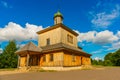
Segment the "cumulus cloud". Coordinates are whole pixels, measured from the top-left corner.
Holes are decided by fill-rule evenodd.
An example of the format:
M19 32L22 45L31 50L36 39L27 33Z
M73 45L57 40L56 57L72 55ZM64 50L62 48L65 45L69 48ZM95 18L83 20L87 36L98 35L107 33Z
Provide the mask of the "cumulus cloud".
M120 40L120 30L119 32L118 30L117 35L119 38Z
M9 22L8 25L7 24L4 28L0 28L0 41L16 40L20 41L27 40L31 38L36 40L37 39L37 35L36 32L43 29L43 28L44 27L35 25L27 23L26 22L26 26L24 27L23 27L20 25L13 22Z
M120 41L116 42L111 44L113 45L111 47L106 50L108 51L113 50L120 49Z
M109 10L112 12L109 13L106 11L101 12L93 14L91 11L91 15L93 16L93 20L92 18L91 22L92 23L94 27L99 28L106 28L112 24L113 23L113 19L114 21L118 16L119 18L120 12L120 6L118 5L117 4L113 10Z
M79 34L78 39L79 42L85 41L89 42L93 41L93 40L95 37L96 31L90 31L86 33L80 33L79 31L75 31Z
M119 39L119 40L111 44L111 47L110 47L106 50L110 51L108 50L113 50L120 49L120 31L118 31L116 35Z
M117 36L113 34L113 32L106 30L104 31L98 32L95 37L93 41L94 43L101 44L111 43L118 40L118 37Z
M79 34L78 39L79 42L84 42L82 41L91 42L97 44L104 44L111 43L115 41L118 41L119 39L117 35L115 34L112 33L114 32L107 30L99 32L94 31L90 31L85 33L81 33L77 31L75 31Z
M98 61L103 59L99 57L96 57L93 59Z

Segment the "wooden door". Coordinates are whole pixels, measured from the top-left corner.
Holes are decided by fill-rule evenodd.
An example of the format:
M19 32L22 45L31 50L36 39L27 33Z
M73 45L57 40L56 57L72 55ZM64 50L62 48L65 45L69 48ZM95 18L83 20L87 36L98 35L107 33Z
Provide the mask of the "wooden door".
M26 57L21 57L20 60L20 67L25 67L26 65Z

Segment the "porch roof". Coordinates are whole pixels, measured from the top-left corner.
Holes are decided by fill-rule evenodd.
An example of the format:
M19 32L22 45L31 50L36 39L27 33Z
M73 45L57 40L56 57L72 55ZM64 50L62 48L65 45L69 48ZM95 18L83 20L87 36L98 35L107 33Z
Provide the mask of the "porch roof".
M15 52L15 53L20 54L25 54L23 52L27 51L36 52L41 52L42 50L42 49L36 46L33 42L30 42L24 46Z

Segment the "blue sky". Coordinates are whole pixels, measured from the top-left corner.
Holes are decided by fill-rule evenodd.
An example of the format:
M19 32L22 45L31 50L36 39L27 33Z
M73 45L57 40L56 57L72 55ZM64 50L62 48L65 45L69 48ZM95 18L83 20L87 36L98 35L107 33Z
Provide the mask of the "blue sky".
M25 44L32 39L34 40L31 40L37 44L37 38L36 31L41 30L49 26L53 25L53 16L58 10L58 8L63 15L64 17L64 24L75 31L79 33L78 40L78 45L84 48L83 49L83 50L91 54L92 54L92 58L96 58L96 59L100 58L103 59L106 54L110 52L114 52L116 50L120 48L120 0L28 0L4 0L0 0L0 43L3 50L6 45L7 45L8 41L13 39L17 40L17 46L21 46Z

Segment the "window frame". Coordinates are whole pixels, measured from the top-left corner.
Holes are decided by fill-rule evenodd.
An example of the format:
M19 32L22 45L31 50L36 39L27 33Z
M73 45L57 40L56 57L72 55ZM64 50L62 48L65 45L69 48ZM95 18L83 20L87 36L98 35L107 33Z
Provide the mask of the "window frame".
M47 38L46 41L46 45L50 45L50 38Z
M49 60L50 62L54 61L54 54L49 54L50 58Z
M67 41L72 44L73 44L73 36L72 36L68 34L67 35Z

